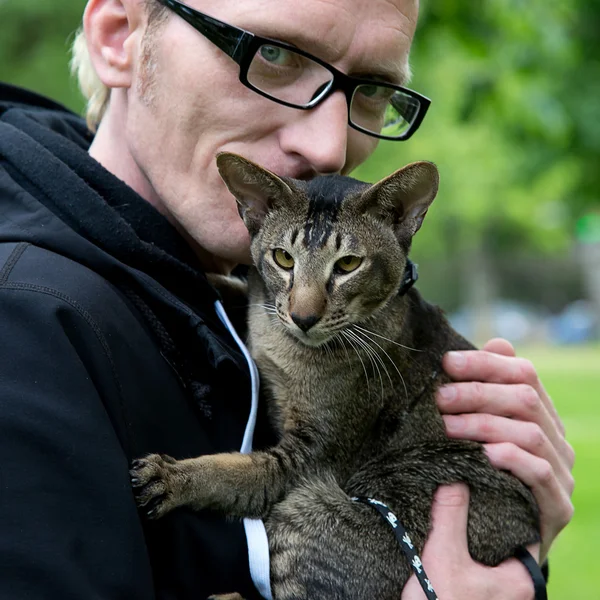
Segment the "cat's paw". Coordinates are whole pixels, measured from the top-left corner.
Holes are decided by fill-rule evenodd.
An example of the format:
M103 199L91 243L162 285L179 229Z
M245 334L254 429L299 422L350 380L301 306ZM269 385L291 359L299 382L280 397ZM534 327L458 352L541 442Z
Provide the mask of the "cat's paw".
M181 504L179 497L179 491L181 483L182 475L177 466L177 461L168 455L151 454L143 458L134 460L130 472L130 479L137 505L149 519L158 519Z

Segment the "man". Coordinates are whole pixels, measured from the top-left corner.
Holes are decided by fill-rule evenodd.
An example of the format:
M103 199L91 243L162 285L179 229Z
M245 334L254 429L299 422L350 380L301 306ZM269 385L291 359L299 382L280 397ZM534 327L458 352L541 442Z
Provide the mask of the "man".
M235 0L190 0L189 8L172 0L89 0L76 48L88 50L94 73L81 53L76 59L82 84L95 94L91 109L100 122L93 137L75 117L49 101L15 88L3 87L0 98L0 433L3 528L0 538L0 596L14 598L201 598L233 590L258 599L257 585L268 596L251 549L249 566L243 526L210 514L178 511L155 523L139 519L130 489L128 471L131 460L150 451L180 457L240 449L249 416L250 376L243 354L215 309L216 296L201 272L226 272L248 260L248 234L214 164L219 151L234 151L282 175L300 178L352 170L372 152L378 139L347 123L356 117L344 89L316 90L311 110L296 110L238 77L250 67L236 64L238 48L224 32L218 48L191 9L274 41L261 57L275 64L287 57L269 48L310 53L324 69L363 78L363 85L401 85L408 78L408 54L418 15L415 0ZM484 441L492 463L512 471L534 490L542 512L542 545L533 550L542 563L554 538L571 517L573 454L559 419L531 364L516 357L508 342L493 339L483 351L446 355L443 366L457 383L447 386L438 399L450 436ZM512 560L491 571L471 562L465 545L467 494L459 485L440 490L434 509L434 529L422 558L431 579L444 598L532 598L533 586L523 566ZM272 442L260 416L254 444ZM423 597L412 580L401 597L407 599Z

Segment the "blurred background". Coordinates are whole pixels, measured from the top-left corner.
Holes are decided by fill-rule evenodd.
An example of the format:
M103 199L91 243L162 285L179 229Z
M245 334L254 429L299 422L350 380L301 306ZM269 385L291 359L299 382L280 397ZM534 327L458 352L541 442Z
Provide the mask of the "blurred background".
M498 334L513 342L519 353L533 360L565 423L569 440L577 452L575 517L552 549L549 596L554 600L600 598L598 570L595 563L600 535L600 408L600 239L600 0L422 0L420 21L412 54L413 82L409 85L432 99L432 106L418 134L406 144L382 143L372 158L354 174L373 182L410 161L425 159L436 162L441 174L441 191L416 239L412 255L420 270L419 287L426 297L444 307L457 329L478 343ZM86 0L0 0L0 80L39 91L81 113L84 104L68 71L69 48Z

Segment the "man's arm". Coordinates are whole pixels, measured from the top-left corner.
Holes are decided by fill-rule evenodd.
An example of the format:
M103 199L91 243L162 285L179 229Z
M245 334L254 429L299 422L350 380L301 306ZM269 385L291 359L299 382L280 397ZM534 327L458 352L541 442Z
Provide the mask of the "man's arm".
M2 525L0 540L0 598L42 598L66 600L127 598L131 600L153 598L152 579L141 527L129 485L127 459L102 400L102 395L116 386L107 347L89 315L57 292L5 286L0 289L0 487L0 510Z

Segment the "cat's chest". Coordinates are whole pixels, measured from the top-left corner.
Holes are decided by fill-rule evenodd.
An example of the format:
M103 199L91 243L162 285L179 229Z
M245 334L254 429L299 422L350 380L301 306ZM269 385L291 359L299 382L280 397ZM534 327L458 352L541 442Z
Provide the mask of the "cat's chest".
M363 374L354 369L350 369L342 363L334 362L325 358L317 359L312 357L308 359L294 356L292 352L282 352L278 353L258 353L255 359L264 380L276 391L276 395L291 402L299 401L303 398L312 399L316 402L326 398L352 395L361 389L364 384Z

